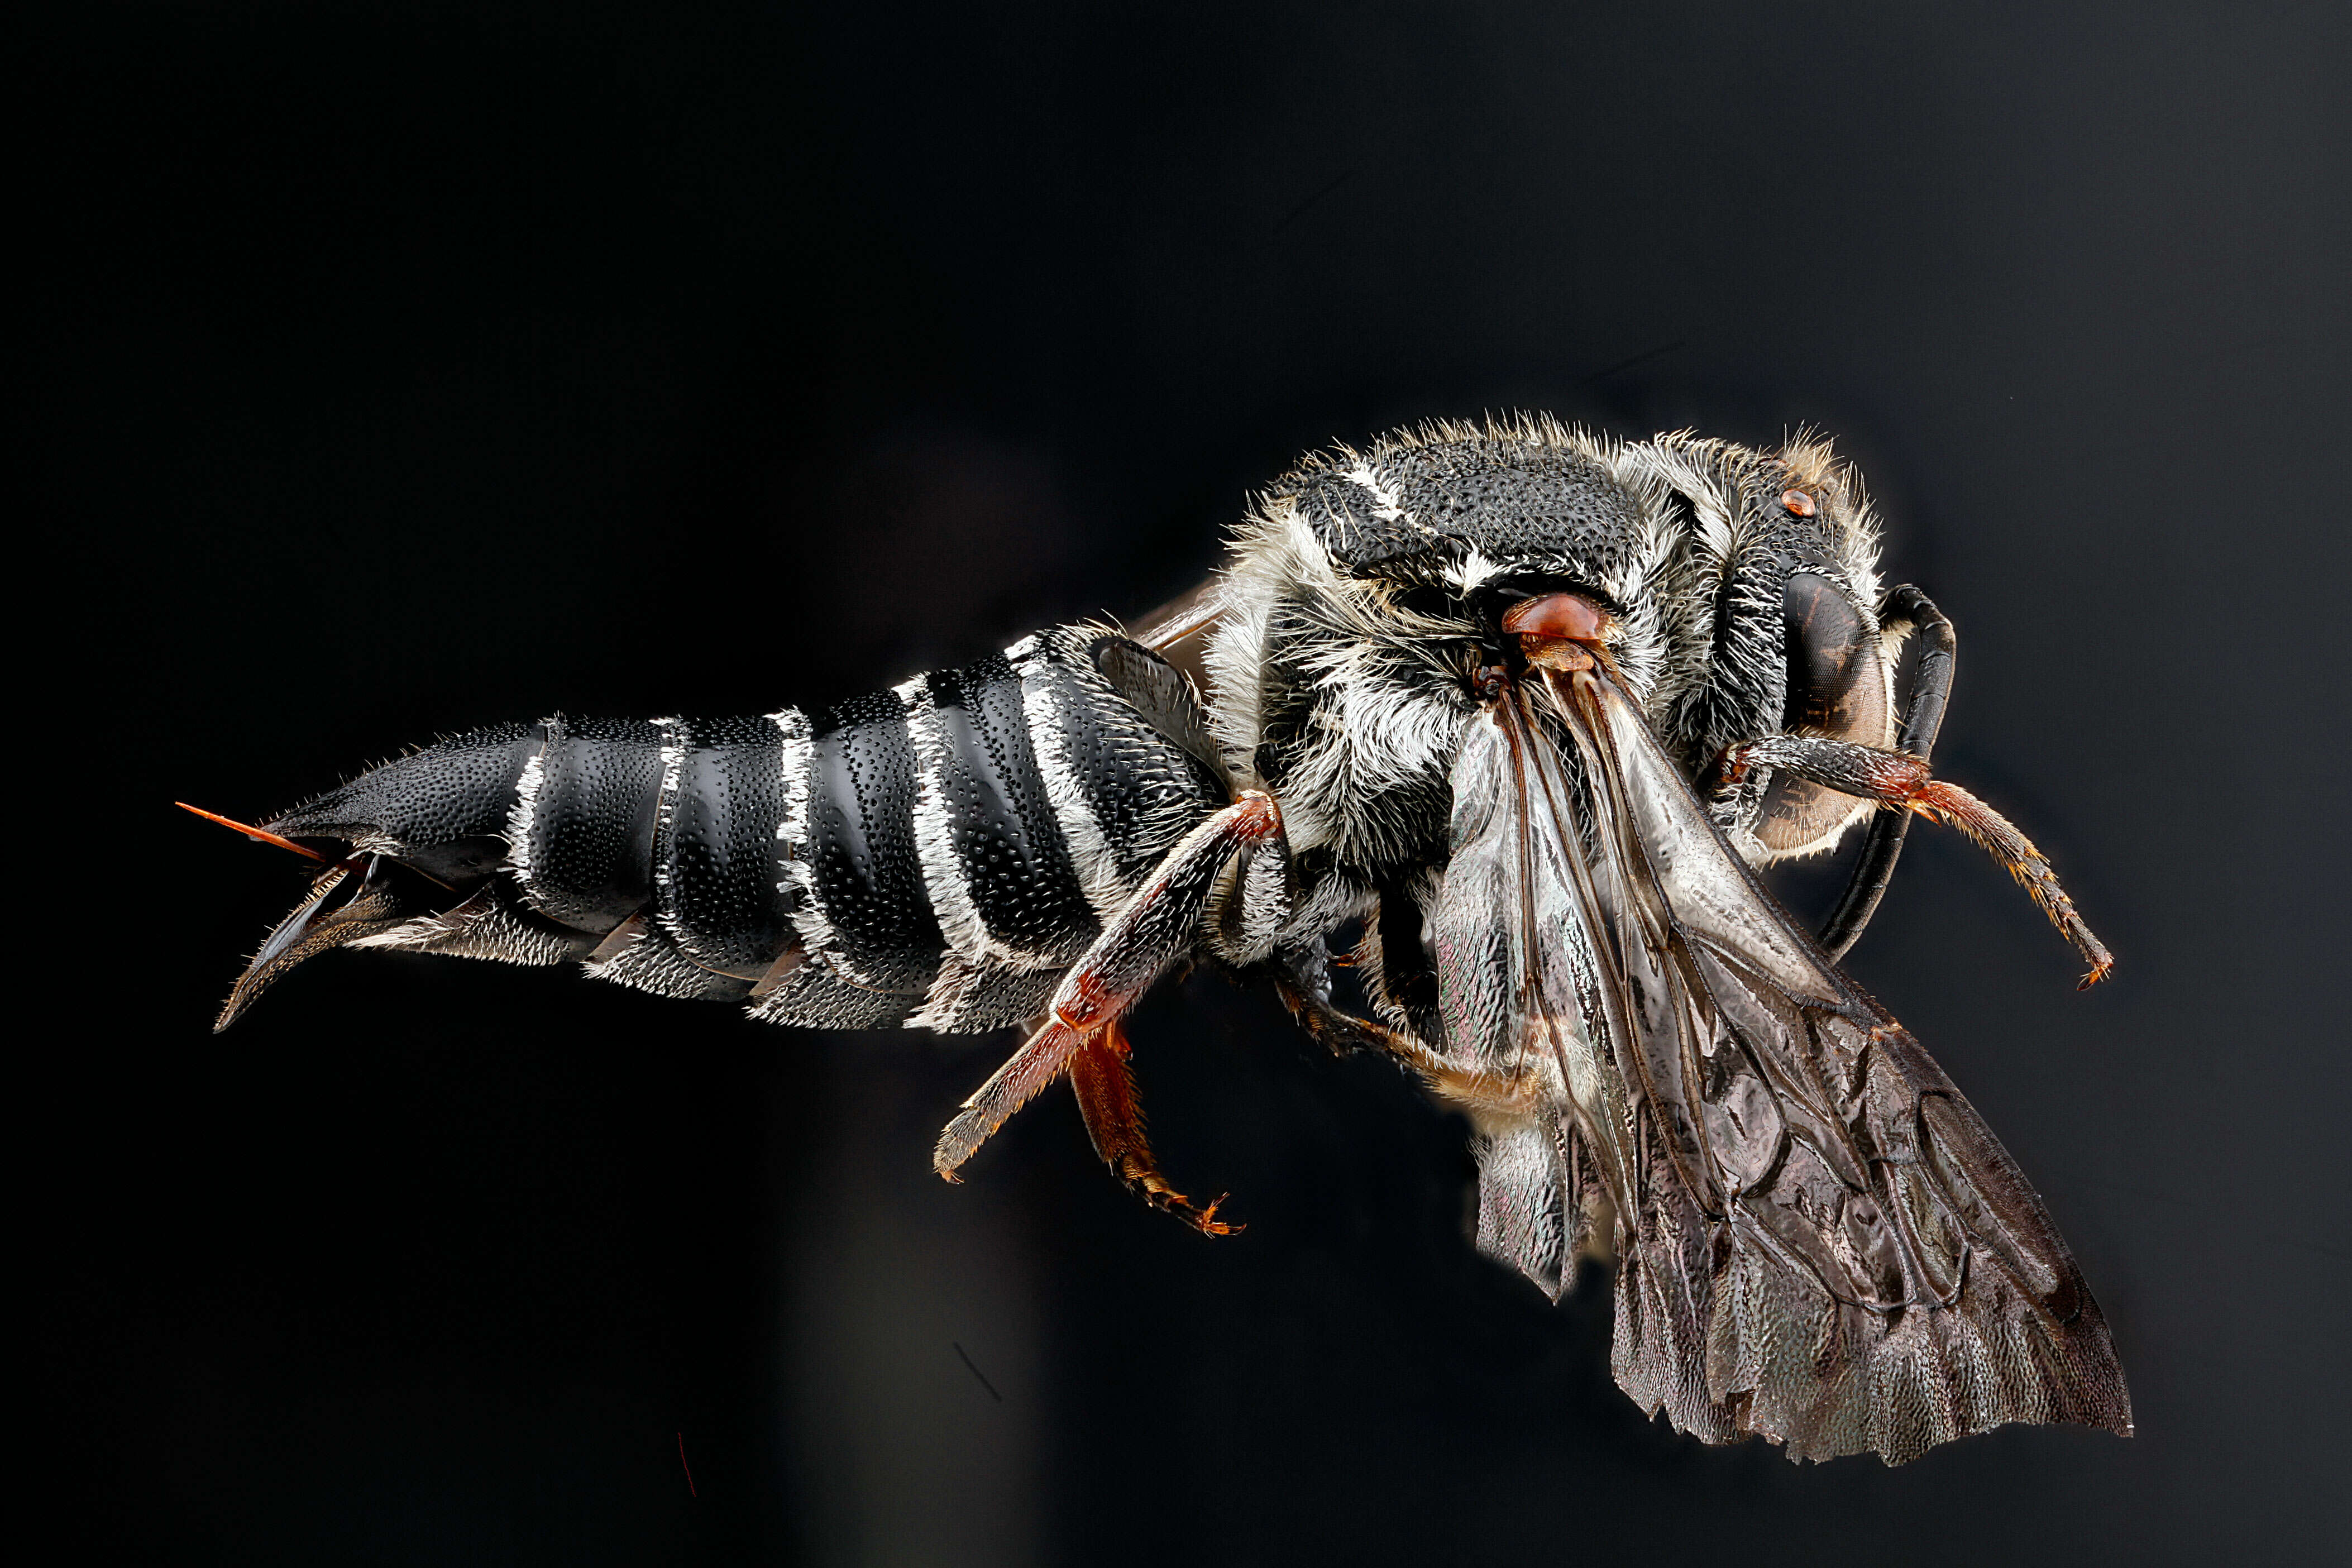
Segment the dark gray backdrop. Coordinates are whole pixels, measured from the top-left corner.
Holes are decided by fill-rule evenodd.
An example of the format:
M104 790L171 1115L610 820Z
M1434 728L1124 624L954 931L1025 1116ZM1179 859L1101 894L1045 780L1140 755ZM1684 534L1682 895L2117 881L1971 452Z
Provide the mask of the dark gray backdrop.
M17 984L72 1006L18 1044L38 1447L58 1479L28 1503L108 1551L218 1563L2125 1563L2317 1560L2346 1526L2342 766L2347 50L2334 5L823 6L124 5L35 34L34 519L46 544L18 598L61 626L19 656L36 880L19 889ZM1888 519L1892 574L1927 585L1964 637L1941 769L2011 810L2053 854L2121 966L2094 994L2026 900L1966 847L1924 833L1853 968L1937 1053L2041 1186L2116 1330L2141 1435L2008 1428L1896 1470L1706 1449L1643 1424L1607 1381L1605 1292L1551 1309L1462 1243L1462 1133L1377 1063L1318 1060L1258 997L1195 980L1150 1005L1136 1034L1160 1147L1181 1181L1233 1191L1247 1234L1213 1246L1132 1205L1097 1168L1065 1100L1034 1107L950 1189L926 1171L932 1131L1005 1044L798 1035L549 973L348 954L318 963L218 1041L205 1029L240 955L299 889L292 865L168 810L171 797L259 815L436 731L552 711L753 711L870 689L1082 613L1139 613L1212 563L1217 529L1298 450L1422 417L1528 406L1635 435L1685 425L1757 442L1814 423L1861 461Z

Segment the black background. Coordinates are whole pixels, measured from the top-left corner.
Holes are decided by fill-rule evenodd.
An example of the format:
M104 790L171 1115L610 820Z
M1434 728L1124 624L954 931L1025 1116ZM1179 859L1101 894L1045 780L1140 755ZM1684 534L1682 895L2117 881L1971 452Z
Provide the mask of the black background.
M16 597L59 626L17 656L36 884L19 890L14 970L31 1029L17 1104L37 1411L18 1431L57 1470L24 1516L70 1521L85 1554L193 1563L2104 1563L2316 1561L2347 1523L2341 679L2347 416L2346 31L2333 5L763 7L194 5L78 7L34 34L32 422L41 546ZM1233 1191L1245 1235L1214 1246L1136 1208L1098 1172L1064 1097L1032 1108L950 1188L927 1173L931 1135L1005 1043L799 1034L548 973L365 954L322 959L218 1040L205 1031L241 954L299 889L296 866L168 809L173 797L257 816L436 731L551 711L755 711L865 690L1083 613L1139 614L1213 563L1217 529L1298 451L1421 417L1539 406L1632 436L1685 425L1759 442L1811 421L1861 462L1889 521L1890 577L1927 586L1964 638L1940 770L2008 808L2052 853L2121 967L2094 994L2025 899L1964 845L1924 833L1853 969L1936 1051L2042 1188L2116 1327L2141 1435L2010 1427L1891 1472L1866 1459L1798 1469L1761 1446L1711 1451L1644 1423L1608 1382L1604 1291L1551 1309L1461 1241L1462 1134L1378 1063L1318 1059L1260 997L1197 979L1154 999L1136 1029L1159 1144L1180 1181Z

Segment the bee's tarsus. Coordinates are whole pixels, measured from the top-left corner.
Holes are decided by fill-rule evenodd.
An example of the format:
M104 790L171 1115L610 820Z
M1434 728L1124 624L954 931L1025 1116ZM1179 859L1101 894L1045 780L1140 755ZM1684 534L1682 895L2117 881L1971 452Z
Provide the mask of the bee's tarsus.
M1130 1067L1130 1049L1116 1020L1079 1047L1070 1065L1071 1079L1088 1136L1098 1154L1125 1185L1152 1206L1178 1218L1207 1237L1229 1235L1242 1227L1216 1220L1215 1213L1227 1195L1223 1194L1204 1206L1193 1205L1159 1169L1144 1131L1144 1121Z

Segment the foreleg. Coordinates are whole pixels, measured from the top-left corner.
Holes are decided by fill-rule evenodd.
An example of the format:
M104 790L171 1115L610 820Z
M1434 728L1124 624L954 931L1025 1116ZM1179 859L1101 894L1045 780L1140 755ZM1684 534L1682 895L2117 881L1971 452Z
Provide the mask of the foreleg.
M1958 828L2003 865L2092 965L2081 983L2085 987L2105 977L2113 965L2112 956L2082 920L2043 854L2008 819L1965 790L1931 777L1927 763L1908 754L1822 738L1782 734L1748 742L1731 748L1723 763L1726 780L1736 783L1750 767L1771 767L1886 807L1927 816Z

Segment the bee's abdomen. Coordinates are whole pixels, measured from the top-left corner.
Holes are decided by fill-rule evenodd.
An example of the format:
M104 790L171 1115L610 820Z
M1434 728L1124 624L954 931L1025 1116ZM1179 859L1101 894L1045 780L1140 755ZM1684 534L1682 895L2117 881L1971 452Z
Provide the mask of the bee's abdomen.
M915 837L913 809L919 787L918 765L904 707L894 692L855 699L810 718L792 710L777 716L787 738L783 771L788 805L774 833L777 869L795 911L793 953L803 961L761 1005L761 1015L780 1021L831 1027L882 1026L904 1022L934 978L946 945L927 888Z
M1004 654L807 714L792 709L759 719L545 721L543 743L524 765L509 828L509 865L530 908L562 926L598 935L591 973L668 995L755 997L759 1017L810 1026L987 1029L1035 1016L1061 974L1170 846L1223 801L1219 774L1167 714L1164 682L1137 683L1149 654L1100 632L1065 627L1022 641Z
M654 901L660 923L692 962L733 976L761 974L793 938L790 900L776 872L774 824L784 811L783 735L776 719L762 717L667 721L662 795L654 848Z
M801 962L757 1006L764 1019L828 1027L915 1026L949 1030L990 1029L1036 1016L1064 971L1170 845L1223 803L1223 785L1210 766L1153 724L1105 672L1099 658L1110 647L1139 655L1126 641L1081 628L1060 628L969 666L915 678L892 690L806 717L786 714L788 806L779 834Z
M509 837L509 861L536 910L562 924L596 932L608 931L644 908L651 893L652 863L662 774L662 726L652 722L593 718L570 719L559 714L542 722L545 742L524 766Z

